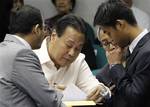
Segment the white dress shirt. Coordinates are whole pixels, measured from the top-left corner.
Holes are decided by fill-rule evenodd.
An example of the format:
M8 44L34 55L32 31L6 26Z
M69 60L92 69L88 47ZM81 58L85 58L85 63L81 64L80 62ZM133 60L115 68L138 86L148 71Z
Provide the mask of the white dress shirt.
M140 33L132 42L129 46L129 50L131 54L132 54L132 53L134 49L138 43L148 32L148 30L146 29L144 30L142 30L144 31Z
M58 70L55 66L53 62L50 58L48 54L46 43L46 39L45 39L42 44L41 48L38 50L33 51L36 53L40 60L45 76L51 85L53 85L55 83L62 84L66 86L70 84L74 84L78 87L83 91L88 94L89 94L89 92L97 86L99 85L103 86L105 90L105 94L104 97L106 95L110 97L111 96L110 91L110 90L101 83L99 83L99 82L92 73L84 58L85 58L85 55L80 53L79 55L74 62L69 65L70 66L60 67Z

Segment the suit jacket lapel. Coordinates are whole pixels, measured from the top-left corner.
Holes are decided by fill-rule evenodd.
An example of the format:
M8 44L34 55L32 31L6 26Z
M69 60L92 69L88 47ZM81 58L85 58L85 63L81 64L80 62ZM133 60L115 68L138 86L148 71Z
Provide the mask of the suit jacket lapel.
M127 70L131 64L138 53L140 49L146 42L150 40L150 32L144 36L139 42L135 48L127 61L127 66L126 64Z

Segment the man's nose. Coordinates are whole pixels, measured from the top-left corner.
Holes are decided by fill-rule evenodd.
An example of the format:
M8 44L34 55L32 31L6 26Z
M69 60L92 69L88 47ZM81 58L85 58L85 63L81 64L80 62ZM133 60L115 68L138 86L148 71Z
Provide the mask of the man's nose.
M65 0L59 0L59 3L65 4L64 3Z
M110 50L116 49L115 48L115 44L114 46L111 42L110 44L110 48L109 46Z
M69 55L72 56L76 55L75 54L75 49L73 48L72 47L69 51Z

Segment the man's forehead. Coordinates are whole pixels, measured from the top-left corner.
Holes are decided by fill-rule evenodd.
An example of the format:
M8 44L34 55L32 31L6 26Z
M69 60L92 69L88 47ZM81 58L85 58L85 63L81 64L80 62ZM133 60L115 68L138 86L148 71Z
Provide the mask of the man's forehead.
M85 42L80 39L78 39L78 40L72 37L68 37L70 38L66 38L65 41L70 43L75 44L83 45L84 43Z
M108 41L112 39L106 34L102 34L100 37L101 42L102 41L104 41L108 40Z
M99 33L99 38L101 41L106 40L111 40L111 37L107 34L105 33L103 29L99 29L98 33L99 31L98 35Z
M97 28L97 33L99 34L105 31L108 27L100 26L100 24Z

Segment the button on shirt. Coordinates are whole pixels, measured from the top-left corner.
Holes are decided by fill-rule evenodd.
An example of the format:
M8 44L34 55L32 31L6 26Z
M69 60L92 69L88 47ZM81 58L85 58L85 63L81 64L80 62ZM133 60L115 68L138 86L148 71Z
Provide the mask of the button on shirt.
M69 66L61 67L58 70L55 66L53 62L50 58L48 54L46 43L46 39L45 39L42 44L41 48L38 50L33 51L36 53L40 60L44 74L45 74L45 76L51 85L55 84L53 83L64 84L66 86L70 84L74 84L78 87L83 91L88 94L90 93L92 89L99 85L101 85L106 89L106 93L110 96L110 92L108 88L103 85L103 84L98 82L98 81L92 73L84 58L85 58L84 54L81 54L81 52L74 62L72 62Z

